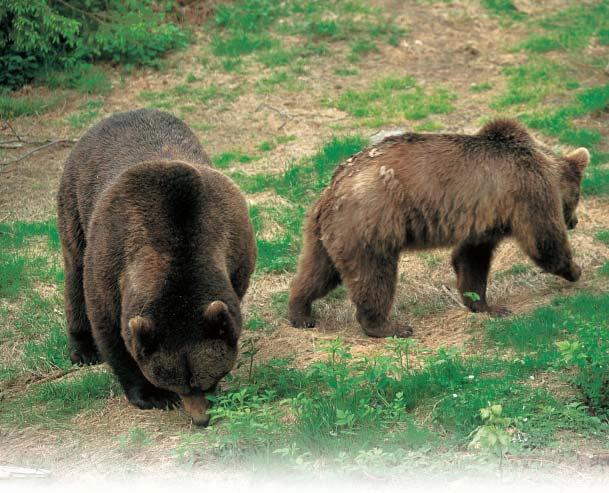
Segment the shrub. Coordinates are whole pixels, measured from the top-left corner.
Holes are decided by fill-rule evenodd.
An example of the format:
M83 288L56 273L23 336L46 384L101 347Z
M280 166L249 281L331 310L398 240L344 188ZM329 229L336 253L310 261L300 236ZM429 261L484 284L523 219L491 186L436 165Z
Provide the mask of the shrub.
M16 88L49 71L69 69L84 62L103 60L133 64L157 65L159 55L171 49L186 46L187 34L177 26L165 20L165 11L169 9L170 3L165 1L157 2L150 0L78 0L67 2L59 2L51 0L15 0L6 4L0 11L0 85Z

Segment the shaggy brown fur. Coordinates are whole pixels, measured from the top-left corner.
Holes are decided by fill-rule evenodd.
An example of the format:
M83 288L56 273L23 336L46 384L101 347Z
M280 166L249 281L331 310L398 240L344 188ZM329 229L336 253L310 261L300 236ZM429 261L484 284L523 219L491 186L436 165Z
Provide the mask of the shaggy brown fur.
M394 299L399 254L402 250L455 246L452 259L457 276L459 290L467 307L476 312L507 313L506 309L487 305L486 296L487 278L494 249L503 238L513 235L527 254L544 270L574 282L580 277L581 270L573 261L567 237L567 228L573 228L577 221L575 214L583 171L589 161L588 150L580 149L565 157L558 157L532 138L524 127L512 120L498 120L486 125L476 135L428 134L407 134L388 138L352 157L337 169L330 184L310 211L305 229L304 246L297 275L292 286L289 305L289 317L294 326L314 327L311 311L312 301L325 295L342 281L346 284L357 309L357 318L367 334L377 337L409 335L412 329L404 322L390 322L387 317ZM479 296L464 296L471 291Z
M256 246L245 199L236 186L225 176L209 167L209 160L193 133L179 120L167 113L147 109L113 115L96 125L84 135L66 162L58 196L58 215L65 267L65 301L72 362L88 364L98 362L100 355L113 369L131 402L140 408L165 407L176 402L178 394L200 424L207 422L205 392L210 392L235 363L241 326L240 302L246 291L255 262Z

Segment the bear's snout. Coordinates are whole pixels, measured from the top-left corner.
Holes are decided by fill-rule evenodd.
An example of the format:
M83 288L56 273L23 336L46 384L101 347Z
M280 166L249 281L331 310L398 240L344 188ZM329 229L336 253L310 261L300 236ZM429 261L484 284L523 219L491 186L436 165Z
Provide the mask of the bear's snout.
M209 401L201 391L187 395L181 395L181 397L185 412L190 415L194 424L198 426L206 427L209 423L210 417L207 411L211 405Z

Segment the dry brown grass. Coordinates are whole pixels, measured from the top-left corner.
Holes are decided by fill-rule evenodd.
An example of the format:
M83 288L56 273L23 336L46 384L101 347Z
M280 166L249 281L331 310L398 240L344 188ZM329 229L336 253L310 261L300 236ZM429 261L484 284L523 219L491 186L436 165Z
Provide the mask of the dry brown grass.
M433 87L439 81L458 95L455 112L433 118L447 131L472 132L479 127L481 118L489 116L488 103L506 88L501 68L524 60L525 55L504 50L528 33L522 24L502 30L497 19L480 10L479 3L467 0L433 4L395 0L378 0L371 2L393 12L395 22L410 30L398 47L385 46L362 60L358 77L334 76L335 57L321 58L309 66L307 75L298 76L305 89L294 93L280 87L265 96L251 90L256 79L271 72L254 65L243 75L201 67L198 59L205 52L206 34L199 34L199 41L183 52L171 56L166 72L136 71L121 84L119 71L109 68L115 88L105 101L100 118L115 112L141 107L140 91L162 91L182 83L189 71L209 84L232 87L244 82L250 88L226 108L224 103L197 106L193 112L182 115L187 123L212 125L211 130L195 130L210 155L237 149L254 154L260 142L294 134L296 140L280 145L255 161L238 167L246 172L277 172L306 155L314 153L332 134L356 132L370 136L378 130L364 128L351 116L321 104L321 97L335 98L346 89L362 89L381 76L400 74L414 76L423 87ZM23 465L51 464L59 477L78 477L83 469L104 476L110 466L122 476L132 471L145 471L155 476L182 475L171 455L181 433L190 431L189 419L179 411L140 411L127 404L125 397L114 397L99 412L76 417L66 429L46 429L0 430L0 463L19 461ZM354 309L347 297L337 300L320 299L315 305L319 325L311 331L290 328L284 313L276 313L270 304L274 294L289 290L291 274L255 275L244 305L244 313L257 313L268 321L271 330L244 334L244 338L255 338L258 349L257 362L276 357L293 357L297 366L304 366L320 357L320 343L339 337L352 347L353 355L369 355L381 351L385 342L365 337L354 318ZM456 289L447 251L434 251L434 266L419 254L405 254L400 263L400 276L395 315L409 317L415 329L415 338L424 349L459 346L475 352L484 317L466 312L443 288ZM609 228L609 202L605 199L585 199L580 207L580 224L570 238L585 274L578 288L537 271L512 242L506 242L497 252L489 289L490 300L510 307L516 313L526 312L560 294L572 293L582 286L598 287L600 281L594 278L595 269L609 259L609 248L593 238L599 228ZM55 194L63 163L71 149L57 145L0 170L0 221L47 219L55 214ZM12 124L20 134L40 138L70 138L79 136L62 118L76 109L87 97L69 95L63 105L39 118L22 118ZM144 429L154 442L138 452L121 450L118 438L136 427ZM536 13L571 3L565 0L538 2L520 0L515 2L522 11ZM248 197L249 203L281 206L284 200L267 191ZM528 272L514 276L497 276L517 263L530 265ZM470 93L471 83L491 82L494 86L488 92ZM281 227L270 220L262 238L273 238ZM17 347L3 344L1 358L13 358ZM17 157L23 150L2 150L2 159ZM581 75L595 81L600 76L595 72ZM54 288L49 286L37 287L42 294ZM31 90L44 95L44 91L37 88ZM423 308L413 312L413 305ZM410 130L412 121L404 124Z

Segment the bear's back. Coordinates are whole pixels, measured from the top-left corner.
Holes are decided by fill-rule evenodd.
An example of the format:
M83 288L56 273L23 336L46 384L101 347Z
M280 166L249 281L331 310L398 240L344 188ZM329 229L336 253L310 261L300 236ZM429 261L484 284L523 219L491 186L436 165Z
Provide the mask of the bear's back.
M208 166L211 162L193 132L179 119L168 113L156 110L142 109L112 115L92 127L80 140L66 161L63 179L65 186L60 187L60 193L73 195L70 200L78 209L81 222L85 230L100 193L105 189L127 168L142 162L164 160L179 160L188 162L194 165Z

